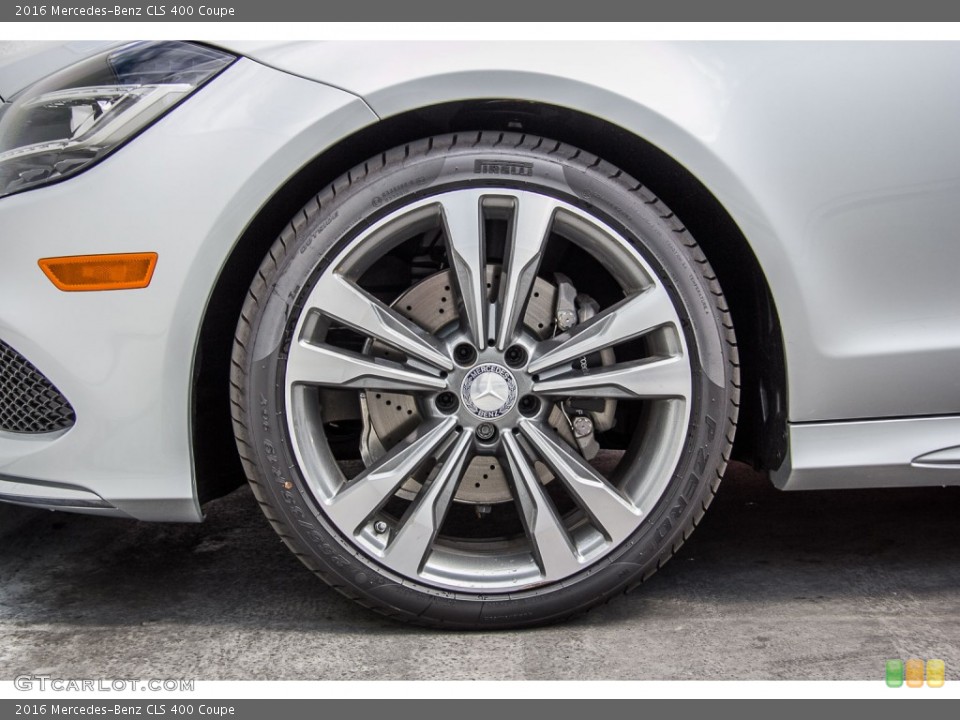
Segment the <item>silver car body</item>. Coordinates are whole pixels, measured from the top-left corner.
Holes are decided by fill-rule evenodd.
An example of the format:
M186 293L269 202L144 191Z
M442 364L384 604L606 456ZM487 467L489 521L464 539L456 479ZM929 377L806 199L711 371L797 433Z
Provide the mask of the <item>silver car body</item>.
M959 242L960 145L953 138L960 121L960 94L954 92L960 45L951 43L311 43L219 43L243 58L116 153L77 177L0 200L0 335L54 382L77 409L76 426L59 436L0 436L0 499L84 512L183 522L201 519L190 425L195 351L210 294L240 235L276 191L309 160L365 127L416 108L475 98L517 99L573 108L618 126L656 146L684 166L712 193L740 228L766 277L781 322L788 397L788 455L772 477L782 489L960 483L960 323ZM56 290L37 269L38 257L147 250L160 253L157 273L148 291L67 294ZM14 77L0 70L0 96L8 97L30 74L23 61Z

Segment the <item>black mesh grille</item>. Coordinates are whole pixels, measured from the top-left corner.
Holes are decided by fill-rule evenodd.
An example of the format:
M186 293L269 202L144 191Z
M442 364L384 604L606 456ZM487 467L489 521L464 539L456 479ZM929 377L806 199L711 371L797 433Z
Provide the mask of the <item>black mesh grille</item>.
M75 412L69 402L52 383L25 358L4 342L0 340L0 431L16 433L46 433L71 427L75 421Z

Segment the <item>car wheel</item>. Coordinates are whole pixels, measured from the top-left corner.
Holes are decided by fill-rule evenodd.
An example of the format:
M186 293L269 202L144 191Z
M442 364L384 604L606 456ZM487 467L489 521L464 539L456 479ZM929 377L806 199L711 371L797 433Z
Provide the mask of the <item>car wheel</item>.
M649 577L681 544L702 516L722 477L736 424L739 379L735 337L722 291L705 257L678 219L644 186L615 167L572 146L529 135L475 132L434 137L388 151L358 166L323 190L295 217L270 249L250 289L237 330L233 359L232 391L236 438L254 493L277 532L304 564L345 595L388 616L420 624L465 628L503 628L548 623L585 611Z

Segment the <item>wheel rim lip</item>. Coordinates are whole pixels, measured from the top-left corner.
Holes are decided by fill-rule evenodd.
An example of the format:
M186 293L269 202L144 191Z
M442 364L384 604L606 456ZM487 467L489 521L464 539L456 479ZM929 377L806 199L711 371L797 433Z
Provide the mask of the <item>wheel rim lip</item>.
M310 495L324 518L362 552L387 569L415 582L445 590L510 591L525 590L566 579L577 573L554 578L544 578L530 550L506 552L500 555L477 554L466 562L463 547L436 542L417 576L399 572L386 562L375 546L365 545L357 535L339 525L325 510L338 488L343 476L323 432L319 411L309 413L305 393L310 387L295 384L287 380L284 361L283 395L285 404L285 420L298 470ZM336 257L320 274L337 273L346 265L345 275L356 273L356 267L371 254L367 244L377 245L377 258L395 246L377 239L392 228L394 237L408 227L401 222L436 205L445 195L469 192L479 200L483 196L521 197L527 194L547 195L555 199L563 211L594 228L605 240L615 242L618 253L633 261L632 275L639 273L652 283L659 282L651 264L635 246L601 219L550 193L521 190L507 186L442 190L395 209L359 230L347 243L335 245ZM684 437L690 422L692 402L688 401L661 400L658 405L673 406L663 411L674 431L658 444L661 457L653 464L662 469L654 474L656 482L636 483L628 497L645 512L637 521L638 529L665 491L682 454ZM583 547L581 572L617 549L615 545L602 547L590 533L571 528L571 536L579 540L578 550ZM295 340L302 336L309 313L301 310L292 335ZM679 332L680 353L690 365L687 338ZM310 308L316 287L311 287L302 308ZM520 392L507 409L510 415L516 415ZM484 353L482 348L472 367L483 364ZM447 388L463 402L459 386ZM502 573L490 572L493 566L506 568ZM678 329L681 323L674 303L674 309ZM609 271L610 266L591 252ZM485 422L484 418L474 418L474 422ZM624 268L612 261L614 267Z

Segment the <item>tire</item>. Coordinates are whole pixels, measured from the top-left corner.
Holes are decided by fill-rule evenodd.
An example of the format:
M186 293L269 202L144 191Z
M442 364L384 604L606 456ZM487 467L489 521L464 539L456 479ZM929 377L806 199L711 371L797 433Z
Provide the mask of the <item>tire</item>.
M705 256L675 215L641 184L609 163L568 145L525 134L475 132L433 137L382 153L337 179L297 214L272 246L251 287L237 327L231 380L234 424L240 454L254 493L271 524L304 564L342 594L384 615L420 625L454 628L514 628L555 622L583 612L646 580L674 553L698 523L717 490L733 442L740 380L735 336L723 293Z

